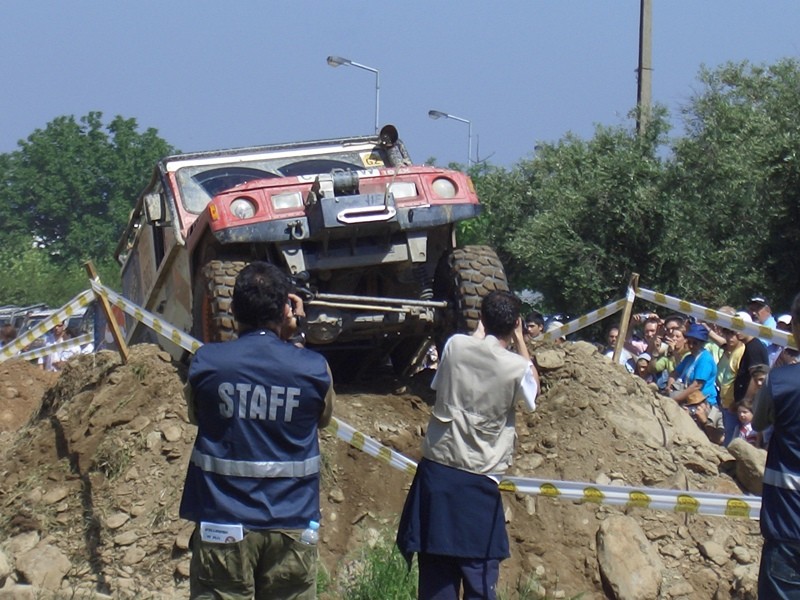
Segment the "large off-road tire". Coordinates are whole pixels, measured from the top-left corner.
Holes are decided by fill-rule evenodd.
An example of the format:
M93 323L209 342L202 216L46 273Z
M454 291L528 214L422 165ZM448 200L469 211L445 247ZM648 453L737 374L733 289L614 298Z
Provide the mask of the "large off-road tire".
M194 285L193 304L193 335L204 342L218 342L230 340L236 338L236 329L232 309L232 299L234 286L237 275L247 263L243 261L219 260L210 260L201 268Z
M474 331L480 321L480 309L483 298L494 290L508 291L509 287L503 265L494 250L487 246L467 246L460 249L456 249L442 259L437 270L435 285L435 297L449 301L450 305L445 312L443 321L437 332L437 345L441 347L446 339L455 333L466 333Z

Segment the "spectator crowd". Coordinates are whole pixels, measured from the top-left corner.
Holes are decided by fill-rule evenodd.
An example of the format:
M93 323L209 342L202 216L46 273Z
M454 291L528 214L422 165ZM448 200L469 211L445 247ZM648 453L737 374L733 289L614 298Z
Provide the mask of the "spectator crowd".
M771 369L800 362L800 352L767 339L760 339L748 334L680 314L660 315L654 311L632 315L618 361L634 376L639 377L664 395L672 398L686 411L713 442L727 446L733 439L742 438L757 447L767 448L772 428L756 433L752 424L758 393ZM769 301L763 295L754 295L742 311L730 306L721 306L717 311L745 321L791 333L792 316L787 313L774 317ZM621 329L613 325L606 330L604 340L597 344L598 350L610 359L614 356ZM530 340L551 329L539 312L532 312L526 318L526 333Z

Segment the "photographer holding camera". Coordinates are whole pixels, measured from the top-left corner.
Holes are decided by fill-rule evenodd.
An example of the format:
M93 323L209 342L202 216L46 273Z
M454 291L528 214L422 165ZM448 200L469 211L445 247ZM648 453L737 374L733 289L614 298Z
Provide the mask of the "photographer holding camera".
M540 378L525 344L519 301L511 292L495 290L482 299L480 325L472 335L455 334L446 342L432 386L436 391L436 400L426 432L423 453L405 503L397 533L397 546L410 565L414 554L418 554L419 576L419 600L455 600L462 597L495 599L500 562L510 555L509 545L497 477L509 468L514 452L516 404L522 401L529 411L535 410Z
M289 342L304 314L303 303L280 268L264 262L253 262L242 269L235 282L231 306L238 325L238 340L203 345L190 365L186 390L190 419L198 428L180 507L180 516L197 524L191 543L190 598L273 598L316 599L317 546L301 543L300 534L313 521L320 521L319 494L320 454L317 428L326 426L331 418L334 395L329 365L321 355Z

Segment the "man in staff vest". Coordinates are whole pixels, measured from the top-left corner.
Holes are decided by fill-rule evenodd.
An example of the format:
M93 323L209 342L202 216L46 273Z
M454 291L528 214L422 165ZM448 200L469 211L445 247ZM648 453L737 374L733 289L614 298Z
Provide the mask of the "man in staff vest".
M764 537L758 583L759 598L774 600L787 599L800 599L800 364L793 364L772 369L765 383L757 393L753 426L759 432L771 425L775 426L768 447L766 467L764 475L760 521L761 532ZM792 331L796 343L800 341L800 293L794 299L791 309L792 321Z
M190 419L198 428L180 508L180 517L198 523L192 539L190 574L190 598L238 600L274 598L304 600L316 598L317 547L300 542L300 534L313 521L320 522L319 485L320 460L318 430L330 421L334 396L329 366L321 355L288 342L296 330L297 319L304 316L302 299L291 293L288 279L276 266L256 261L246 266L235 280L232 307L240 332L236 341L202 345L189 368L187 391Z

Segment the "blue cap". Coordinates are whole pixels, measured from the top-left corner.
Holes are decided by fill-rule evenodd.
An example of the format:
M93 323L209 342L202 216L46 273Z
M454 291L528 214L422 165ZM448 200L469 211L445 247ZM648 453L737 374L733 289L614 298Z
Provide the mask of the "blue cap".
M689 327L685 335L686 338L690 338L698 340L704 343L708 341L709 334L708 333L708 329L702 325L697 323L692 323Z

